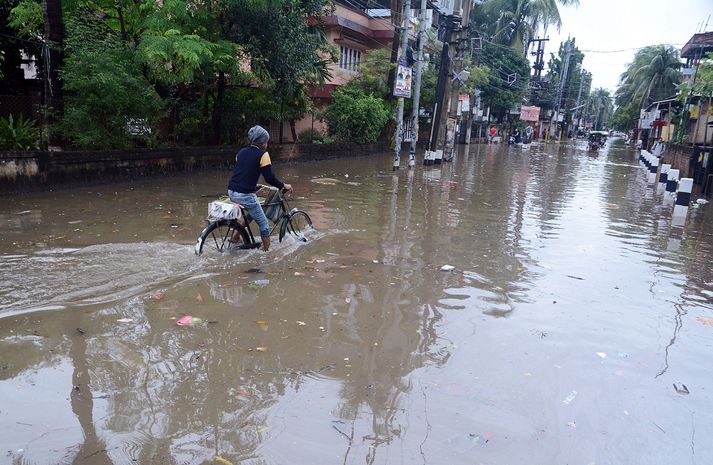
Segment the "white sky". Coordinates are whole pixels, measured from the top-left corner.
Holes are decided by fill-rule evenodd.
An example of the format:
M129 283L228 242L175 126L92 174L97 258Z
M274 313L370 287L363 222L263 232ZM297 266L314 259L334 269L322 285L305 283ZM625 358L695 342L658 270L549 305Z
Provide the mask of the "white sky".
M554 28L547 32L551 41L546 42L545 55L545 66L549 60L550 53L556 53L560 43L569 36L576 37L576 47L585 54L583 67L593 74L592 89L599 87L607 88L613 93L617 87L619 77L625 70L627 64L631 62L636 50L630 50L614 53L595 53L587 50L606 51L628 49L658 44L672 44L680 49L705 23L709 16L707 31L713 31L713 0L580 0L579 7L559 7L563 25L558 33Z

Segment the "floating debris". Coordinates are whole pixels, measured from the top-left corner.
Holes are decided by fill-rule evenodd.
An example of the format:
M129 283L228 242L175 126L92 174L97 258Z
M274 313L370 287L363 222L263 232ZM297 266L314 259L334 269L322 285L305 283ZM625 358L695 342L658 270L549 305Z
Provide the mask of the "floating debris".
M326 178L315 178L311 179L311 182L319 184L328 185L335 185L340 182L339 180L332 178L328 178L324 177Z
M187 315L180 318L176 321L176 324L180 326L194 326L203 322L202 318L198 318L188 315Z
M213 460L223 465L233 465L233 463L226 459L220 456L216 455Z
M455 268L454 266L445 264L447 265L443 265L440 269L440 271L448 272L454 270Z
M577 391L574 391L574 390L561 402L564 404L568 405L574 400L577 395Z
M684 395L686 395L690 394L690 392L686 385L681 383L681 384L676 385L678 384L674 383L673 386L677 393Z
M264 287L268 285L270 280L266 279L260 279L258 280L254 280L249 282L249 287L253 289L259 289Z

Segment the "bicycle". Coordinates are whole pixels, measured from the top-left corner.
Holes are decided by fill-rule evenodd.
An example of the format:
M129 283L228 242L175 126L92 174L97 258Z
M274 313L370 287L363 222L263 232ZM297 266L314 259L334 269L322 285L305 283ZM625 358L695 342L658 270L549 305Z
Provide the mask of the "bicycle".
M257 248L262 245L261 241L257 240L250 227L254 221L242 205L229 200L225 202L217 201L209 203L209 215L206 219L208 224L201 233L195 245L195 254L200 255L206 251L221 254L227 252ZM285 195L286 191L266 186L259 186L258 195L267 194L262 206L263 210L272 226L270 230L270 236L279 226L279 243L288 235L301 242L308 242L304 232L314 229L312 221L307 213L296 208L290 209Z

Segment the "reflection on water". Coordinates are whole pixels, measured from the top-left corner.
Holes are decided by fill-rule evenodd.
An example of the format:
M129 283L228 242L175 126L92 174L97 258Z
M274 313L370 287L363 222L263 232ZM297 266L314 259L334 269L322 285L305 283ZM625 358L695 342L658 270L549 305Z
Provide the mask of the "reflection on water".
M712 388L705 363L713 337L713 279L709 265L713 250L709 208L692 209L683 228L671 223L672 208L639 169L635 153L614 141L593 158L580 145L476 146L441 167L391 173L388 155L279 167L296 188L292 204L309 212L317 228L309 243L283 242L266 254L256 251L215 258L193 256L192 245L202 227L207 202L223 189L225 173L210 173L11 198L0 210L0 395L7 400L0 409L1 448L8 463L159 464L209 464L218 456L235 464L324 463L584 463L709 463L713 454L702 439L713 433L713 422L704 414ZM178 326L175 321L188 314L201 320L194 326ZM685 383L690 394L677 393L672 384Z

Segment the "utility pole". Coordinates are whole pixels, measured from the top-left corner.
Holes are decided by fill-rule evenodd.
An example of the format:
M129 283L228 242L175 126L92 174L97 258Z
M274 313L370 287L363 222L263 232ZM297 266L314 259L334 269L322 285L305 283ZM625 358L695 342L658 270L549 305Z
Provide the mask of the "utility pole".
M455 0L453 14L447 17L446 28L444 39L444 45L442 53L441 68L437 87L435 119L433 127L435 134L432 131L431 140L433 164L441 164L447 138L446 131L450 130L448 126L449 115L451 106L452 93L446 90L449 80L453 76L452 71L453 63L457 56L458 40L461 29L461 0ZM456 41L453 40L453 33L456 33ZM437 147L442 147L438 151Z
M446 19L442 50L436 92L432 122L431 132L429 138L429 144L424 161L424 166L430 166L436 163L435 158L439 135L444 104L445 90L449 75L450 59L450 46L453 30L455 29L456 19L453 15L449 15Z
M571 41L569 38L565 43L565 57L562 63L562 69L559 77L557 93L555 104L555 112L550 122L550 135L552 135L553 126L556 127L553 123L559 120L559 115L563 93L565 83L567 79L569 65L571 54Z
M411 170L415 165L415 157L417 141L419 130L419 117L420 95L423 66L423 47L425 40L426 22L427 0L421 0L419 17L418 48L416 61L416 65L414 81L414 90L412 114L411 118L413 134L410 145L408 166Z
M575 126L574 130L577 131L579 127L579 123L578 119L579 119L580 110L579 110L583 86L586 74L586 70L582 69L580 73L580 83L576 102L575 107L575 112L573 116L573 122Z
M399 170L400 164L400 155L403 137L403 125L404 103L404 97L400 96L398 98L397 111L397 122L395 138L394 158L393 167L393 171ZM400 63L405 62L407 53L409 30L409 26L411 14L411 9L410 0L403 1L404 11L403 17L404 19L401 34L401 54L399 60Z
M454 17L458 18L458 26L456 30L455 46L451 53L452 57L451 64L451 74L453 77L450 82L450 95L448 99L449 107L447 115L444 119L445 126L443 146L443 160L452 162L455 144L455 135L457 124L457 113L461 80L460 74L463 69L463 63L464 59L463 54L463 34L464 28L463 23L467 21L467 17L464 17L462 7L462 0L456 0L453 13ZM441 161L437 157L436 162Z
M537 51L533 54L535 54L535 62L533 65L533 77L539 81L541 77L541 73L544 68L544 42L549 41L549 38L538 38L536 39L531 39L529 43L537 42Z
M482 91L476 88L473 92L473 102L469 102L470 107L465 119L466 132L465 143L469 150L473 122L475 121L476 115L479 115L481 106L481 97ZM472 63L475 68L480 67L480 59L482 51L482 39L479 33L475 31L475 37L469 38L471 46L471 53ZM480 140L480 133L482 130L482 119L478 125L478 140ZM470 18L470 12L466 17Z
M395 82L396 70L396 63L399 55L400 31L400 26L402 22L403 3L407 0L391 0L390 7L393 27L394 25L394 34L392 40L392 46L390 60L390 68L388 78L388 88L393 90ZM393 93L389 93L387 97L391 101L394 97Z

